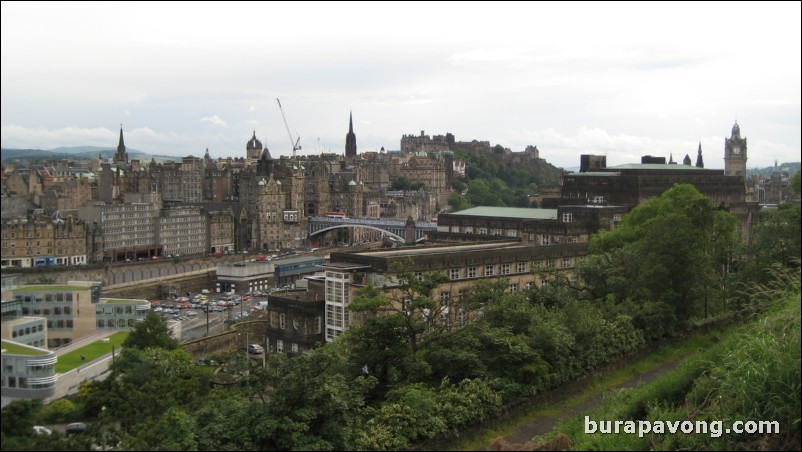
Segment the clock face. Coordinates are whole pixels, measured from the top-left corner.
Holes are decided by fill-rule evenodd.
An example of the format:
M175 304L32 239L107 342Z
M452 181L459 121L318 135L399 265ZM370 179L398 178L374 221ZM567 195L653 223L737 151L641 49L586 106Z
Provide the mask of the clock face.
M733 149L733 153L737 155L740 154L740 148L738 147L734 147Z

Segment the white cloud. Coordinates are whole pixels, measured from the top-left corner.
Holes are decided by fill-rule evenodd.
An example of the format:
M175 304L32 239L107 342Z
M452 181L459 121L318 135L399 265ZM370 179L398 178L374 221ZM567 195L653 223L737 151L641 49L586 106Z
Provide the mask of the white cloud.
M218 116L214 115L210 117L203 117L199 120L202 122L208 122L214 125L222 127L228 127L228 124Z

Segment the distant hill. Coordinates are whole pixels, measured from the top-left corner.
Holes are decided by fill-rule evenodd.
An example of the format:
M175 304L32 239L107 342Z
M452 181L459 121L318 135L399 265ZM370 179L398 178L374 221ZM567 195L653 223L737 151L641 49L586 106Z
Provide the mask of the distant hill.
M802 166L802 162L790 162L786 163L777 164L781 171L788 171L790 176L793 176L796 172L800 171L800 167ZM747 177L750 177L754 174L761 174L765 178L770 177L774 170L774 166L768 166L770 167L759 168L747 169Z
M24 160L30 162L42 162L48 160L88 160L96 158L100 156L104 159L112 158L116 152L116 148L112 148L92 146L76 146L72 147L61 147L48 150L4 148L0 149L0 154L2 161ZM153 155L134 149L128 149L129 160L139 160L145 163L150 162L153 158L158 162L162 162L170 160L178 161L182 158L178 156Z

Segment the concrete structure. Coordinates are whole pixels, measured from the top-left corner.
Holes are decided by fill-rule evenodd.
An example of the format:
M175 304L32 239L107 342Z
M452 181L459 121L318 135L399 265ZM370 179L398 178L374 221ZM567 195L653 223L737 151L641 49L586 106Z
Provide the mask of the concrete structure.
M54 394L57 378L55 371L55 366L57 359L54 352L41 348L22 344L10 341L2 340L2 375L0 384L4 406L7 399L21 398L28 399L44 399Z
M310 255L276 259L267 259L260 261L255 258L250 261L227 263L217 266L217 278L213 283L214 291L219 292L230 292L243 293L255 291L267 291L274 288L286 285L292 285L297 281L320 270L321 265L325 264L325 259L319 256Z

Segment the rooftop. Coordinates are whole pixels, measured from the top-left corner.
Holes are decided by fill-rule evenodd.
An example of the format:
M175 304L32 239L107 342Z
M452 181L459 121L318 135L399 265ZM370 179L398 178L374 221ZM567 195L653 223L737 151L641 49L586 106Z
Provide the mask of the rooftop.
M524 208L514 207L501 207L479 206L448 214L450 215L473 216L493 217L502 218L529 219L557 219L557 209Z
M38 356L42 356L47 355L52 353L52 352L34 347L16 343L11 341L2 340L2 352L12 354L19 355Z
M14 293L35 292L62 292L84 290L88 290L92 288L88 286L74 285L28 285L26 286L19 286L13 289Z
M410 247L381 250L369 250L362 252L347 253L348 255L377 257L382 258L416 257L423 255L430 255L460 253L471 252L496 251L501 249L514 248L530 248L517 242L511 242L501 243L496 242L492 243L464 244L442 246L422 247ZM355 266L353 264L333 263L325 266L327 268L335 264Z
M142 304L149 303L146 299L133 299L111 298L101 298L100 301L101 303L110 304Z

